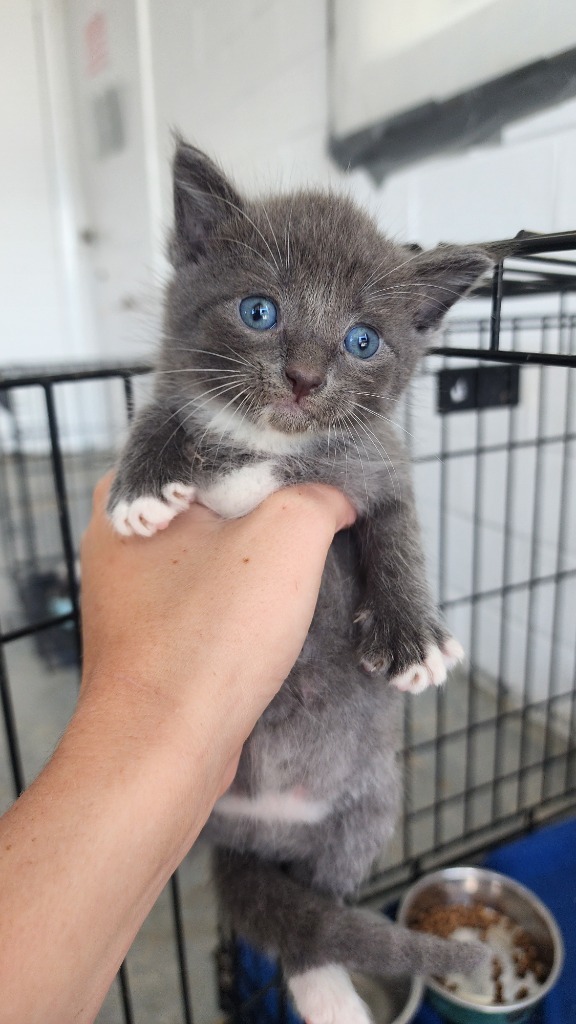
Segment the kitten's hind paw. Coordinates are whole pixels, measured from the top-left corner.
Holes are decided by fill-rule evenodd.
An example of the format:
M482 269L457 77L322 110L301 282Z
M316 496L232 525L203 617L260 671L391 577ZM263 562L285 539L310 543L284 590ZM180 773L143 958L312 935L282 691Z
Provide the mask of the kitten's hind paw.
M152 496L141 496L132 501L120 500L109 510L109 517L115 530L123 536L138 535L144 537L149 537L168 526L172 519L180 512L189 507L194 499L195 491L193 487L179 483L169 483L162 490L162 499Z
M409 665L407 669L389 679L390 683L403 692L418 694L422 692L431 685L440 686L446 679L448 670L464 658L463 648L455 638L449 637L440 647L433 645L429 648L423 662Z
M366 1005L356 991L346 970L334 963L325 966L311 969L289 979L288 986L299 1013L307 1024L373 1024L373 1019Z

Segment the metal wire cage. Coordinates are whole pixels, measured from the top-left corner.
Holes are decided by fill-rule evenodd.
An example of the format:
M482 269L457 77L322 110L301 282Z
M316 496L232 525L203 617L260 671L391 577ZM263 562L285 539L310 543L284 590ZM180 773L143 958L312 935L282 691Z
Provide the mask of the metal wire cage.
M491 279L449 319L438 346L429 355L397 417L413 455L416 488L431 574L447 622L469 652L466 668L453 676L444 690L406 700L404 722L405 802L395 841L375 868L363 896L381 903L429 868L471 857L550 818L572 812L576 801L576 648L574 632L576 605L576 232L548 236L520 235L513 242L493 243L495 252L514 253L498 263ZM73 707L79 660L79 588L77 554L80 533L88 518L93 483L112 460L119 436L146 389L146 364L4 371L0 378L0 498L1 502L0 613L0 696L3 724L0 736L0 809L31 780L53 746ZM214 1004L204 995L218 987L222 1012L235 1021L286 1021L294 1019L284 997L278 970L253 963L249 950L223 939L217 958L217 985L193 959L197 938L178 872L163 898L166 911L160 934L148 934L149 949L163 948L163 979L155 978L156 1006L142 963L132 951L100 1019L102 1023L213 1020Z

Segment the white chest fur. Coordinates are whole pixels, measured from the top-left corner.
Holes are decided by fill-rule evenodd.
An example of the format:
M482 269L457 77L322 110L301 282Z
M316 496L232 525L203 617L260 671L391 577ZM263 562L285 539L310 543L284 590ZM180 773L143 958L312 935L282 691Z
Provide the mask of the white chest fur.
M322 821L330 811L330 801L312 799L297 790L282 792L264 792L252 798L235 794L224 794L215 805L215 811L228 817L245 817L261 821L312 824Z
M219 478L207 487L200 488L197 495L199 502L225 518L236 518L245 515L254 509L267 497L280 488L280 482L275 473L275 464L273 460L266 460L256 464L239 468Z

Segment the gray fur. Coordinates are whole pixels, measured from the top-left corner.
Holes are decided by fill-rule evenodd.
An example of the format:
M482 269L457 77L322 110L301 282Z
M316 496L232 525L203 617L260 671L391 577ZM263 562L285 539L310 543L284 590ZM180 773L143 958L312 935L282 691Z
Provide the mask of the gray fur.
M174 162L175 227L169 249L175 272L167 293L165 327L153 400L137 419L113 485L110 508L147 494L161 499L163 485L176 481L205 487L241 466L271 465L277 486L308 480L331 482L347 493L360 513L355 528L337 537L329 554L314 620L299 660L246 743L231 792L248 796L301 787L313 798L330 801L330 814L318 824L292 824L226 817L216 809L205 831L218 845L216 876L225 908L235 927L258 944L279 953L289 974L334 961L384 975L471 966L479 957L476 949L398 930L376 916L342 906L341 899L354 894L392 832L399 804L400 778L397 757L402 697L387 679L422 659L431 644L441 644L448 636L428 593L407 459L392 422L395 405L447 309L491 264L482 251L449 246L417 253L383 237L371 219L348 199L316 191L247 202L203 154L179 141ZM271 297L280 309L279 325L265 333L252 332L238 318L239 301L250 294ZM342 347L346 332L357 322L373 326L385 342L378 355L367 361L351 358ZM282 404L293 394L285 372L300 373L317 382L297 420ZM213 414L226 405L253 428L250 435L209 428ZM271 426L277 437L298 441L294 451L266 452Z
M225 894L227 910L232 921L256 946L272 952L281 948L283 966L289 976L330 963L341 964L349 970L390 977L420 974L443 974L456 970L471 971L485 955L481 946L443 940L392 924L382 915L338 904L310 887L293 880L285 869L269 864L254 856L220 848L215 853L215 877L221 892Z

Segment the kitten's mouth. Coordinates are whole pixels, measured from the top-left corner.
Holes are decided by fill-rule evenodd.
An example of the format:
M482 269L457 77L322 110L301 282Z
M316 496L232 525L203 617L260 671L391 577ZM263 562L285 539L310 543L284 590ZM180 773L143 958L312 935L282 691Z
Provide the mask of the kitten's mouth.
M316 425L308 412L302 405L287 397L273 401L264 411L264 417L268 425L289 433L300 432L306 432L314 429Z

